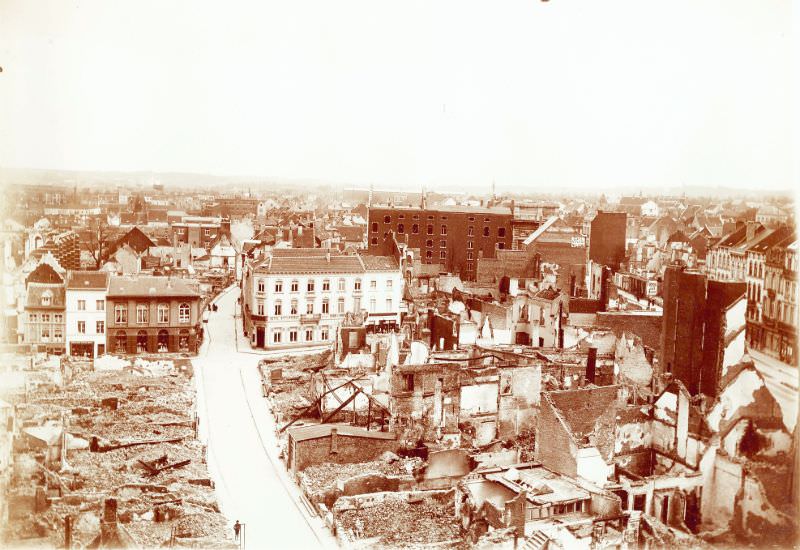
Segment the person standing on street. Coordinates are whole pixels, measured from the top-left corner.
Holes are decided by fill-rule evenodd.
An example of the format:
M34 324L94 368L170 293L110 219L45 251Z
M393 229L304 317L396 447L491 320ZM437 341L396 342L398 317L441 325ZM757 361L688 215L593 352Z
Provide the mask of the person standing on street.
M238 520L234 524L233 528L235 536L235 541L239 540L241 525Z

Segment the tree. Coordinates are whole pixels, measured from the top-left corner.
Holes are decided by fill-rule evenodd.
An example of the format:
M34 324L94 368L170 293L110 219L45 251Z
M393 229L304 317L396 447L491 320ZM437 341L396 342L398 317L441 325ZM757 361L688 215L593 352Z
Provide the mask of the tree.
M101 218L91 223L85 234L86 238L82 240L84 246L84 250L88 251L95 263L95 269L100 269L103 262L107 259L109 250L111 246L110 238L111 236L111 231L105 220Z

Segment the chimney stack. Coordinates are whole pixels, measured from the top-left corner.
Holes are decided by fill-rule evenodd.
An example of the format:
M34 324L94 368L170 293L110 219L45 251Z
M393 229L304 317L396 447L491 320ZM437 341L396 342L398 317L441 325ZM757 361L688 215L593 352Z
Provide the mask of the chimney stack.
M586 369L586 373L585 377L588 383L594 384L596 379L596 365L597 347L591 347L588 349L588 353Z

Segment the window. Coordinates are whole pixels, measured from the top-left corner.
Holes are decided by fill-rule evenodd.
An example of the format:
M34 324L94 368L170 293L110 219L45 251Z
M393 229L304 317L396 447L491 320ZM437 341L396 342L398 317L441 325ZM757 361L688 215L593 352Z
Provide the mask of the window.
M308 341L313 341L313 329L309 328L308 327L305 331L305 340Z
M137 322L139 324L144 324L148 323L148 308L146 304L137 304L136 308Z
M505 227L499 227L498 230L498 237L505 237L506 233L506 231Z
M359 278L355 280L354 286L354 290L359 291L361 290L361 279Z
M505 248L505 243L500 242L502 243L497 243L497 249L501 250Z
M38 322L38 315L33 313L28 315L29 322L33 323Z
M440 234L443 235L447 235L447 225L443 225L445 224L441 225L441 230Z
M393 301L391 298L387 298L386 301L386 310L387 312L391 312L393 309Z
M341 314L345 313L345 300L343 297L339 297L341 298L338 298L337 309L337 313Z
M298 292L299 288L299 283L297 280L293 280L291 283L291 287L290 288L291 292Z
M371 281L370 279L370 289L377 289L377 280L372 279Z
M447 241L445 240L441 240L440 243L440 248L447 248Z
M486 238L487 237L490 235L490 228L489 226L485 226L483 230L483 234Z
M386 215L385 217L384 215L384 220L383 220L385 224L391 223L391 216Z
M329 312L329 303L327 299L324 299L322 303L322 313L324 314L328 314Z
M469 236L473 236L474 234L474 227L469 225L467 235Z
M361 297L357 296L353 298L353 311L357 313L361 310Z
M412 234L418 234L419 232L419 225L417 224L413 224L412 227Z
M431 250L427 250L426 253L426 258L428 259L432 259L433 255L433 254Z
M292 342L297 342L298 340L298 329L296 328L291 328L289 331L289 341Z
M376 300L375 298L371 298L370 300L369 309L370 312L376 312Z
M393 287L393 280L391 279L387 279L386 284L386 288L388 289L392 289Z
M99 311L104 311L105 307L105 301L103 300L96 300L96 310Z
M306 307L306 313L307 315L311 315L313 314L314 306L313 302L307 302Z
M399 223L398 226L398 232L399 234L403 234L405 231L404 225L403 223Z
M282 335L280 331L276 330L274 331L273 332L273 343L280 343Z
M190 308L188 303L181 303L179 307L179 323L186 323L190 322Z
M468 252L467 255L467 260L471 260L470 261L474 259L473 257L473 253L472 252Z
M96 333L99 334L104 334L105 332L105 322L103 321L96 321Z
M165 303L159 303L157 306L157 323L169 323L169 305Z
M49 323L50 321L50 314L42 314L42 322L45 323Z
M322 285L322 290L325 291L330 291L330 282L328 279L324 279Z
M86 301L84 300L78 300L78 310L81 311L85 311L86 309Z
M377 237L373 237L371 240L371 244L373 245L377 245L378 244L378 240Z
M54 322L57 323L63 323L63 314L56 313L55 315L54 313Z
M467 244L467 249L469 250L473 249L473 241L468 241Z
M61 327L56 326L55 328L54 326L54 341L62 341L63 339L63 332Z
M52 297L52 293L50 290L46 290L42 295L41 302L43 306L47 306L51 305Z
M282 282L283 281L279 280L275 282L275 291L276 293L280 293L283 292L282 287Z
M291 300L290 309L290 314L293 315L297 315L298 313L298 302L296 299L292 299L294 300Z
M473 266L472 262L467 262L467 271L471 271L473 270Z
M274 315L279 316L277 315L282 315L282 305L281 301L276 301L274 305Z
M429 235L433 235L433 226L434 225L430 224L428 225L427 226L427 234Z
M342 292L346 290L346 281L344 278L340 278L338 281L338 289L341 293Z
M78 321L77 326L77 330L79 334L85 334L86 332L86 325L85 321Z
M433 247L433 240L429 239L426 242L426 247L430 248Z
M265 292L265 283L263 279L258 279L257 284L257 291L260 292Z
M258 302L256 312L257 310L257 315L262 316L264 316L264 303L262 302Z
M414 391L414 374L403 374L403 387L404 391Z
M372 231L373 233L377 233L378 231L378 227L379 227L377 222L373 222L371 226Z
M328 340L329 336L328 328L321 328L320 339L324 341Z
M446 259L446 250L441 250L440 253L440 259Z
M41 330L41 340L44 341L49 341L50 333L50 329L48 326L44 326Z
M307 282L307 292L314 292L315 288L315 282L313 279L309 279Z
M123 304L117 304L114 309L115 313L115 323L120 324L127 323L127 306Z

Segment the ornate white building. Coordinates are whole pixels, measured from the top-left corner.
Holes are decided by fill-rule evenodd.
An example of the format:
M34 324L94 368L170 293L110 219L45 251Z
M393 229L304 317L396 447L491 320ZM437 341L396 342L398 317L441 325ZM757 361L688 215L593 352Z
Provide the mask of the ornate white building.
M378 256L344 255L326 249L275 249L265 257L247 263L242 283L242 299L244 330L254 348L269 349L288 349L318 347L331 344L336 337L337 328L347 313L366 312L366 325L389 328L399 325L403 282L399 265L393 257Z

